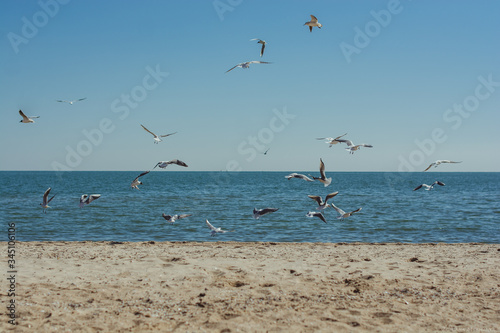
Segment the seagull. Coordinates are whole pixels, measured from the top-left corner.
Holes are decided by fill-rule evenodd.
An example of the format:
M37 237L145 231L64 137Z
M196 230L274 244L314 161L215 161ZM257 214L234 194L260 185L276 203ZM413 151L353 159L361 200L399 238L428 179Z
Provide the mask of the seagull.
M369 144L362 144L354 145L354 143L350 140L346 140L340 139L342 140L337 140L338 142L342 142L346 143L348 147L344 149L349 150L350 154L355 154L353 153L361 148L359 147L364 147L373 148L373 146Z
M358 209L347 213L341 209L336 206L332 203L331 206L341 215L337 218L341 220L342 220L346 218L351 216L353 214L357 212L361 211L362 208L358 208Z
M278 208L270 208L258 209L254 208L253 213L254 220L255 219L259 219L261 216L274 212L278 210Z
M92 201L97 199L101 197L101 195L99 194L95 194L89 195L85 194L81 196L80 201L79 207L82 208L86 205L90 204Z
M320 159L320 177L318 178L313 176L313 179L318 180L323 183L325 187L329 185L330 185L332 178L326 178L325 171L325 166L321 158Z
M268 155L267 154L270 149L269 147L265 152L261 153L264 155Z
M45 192L43 196L43 202L39 204L42 206L44 214L45 212L46 214L46 209L51 207L48 205L50 202L55 196L56 195L52 196L48 201L48 196L51 190L50 186Z
M266 41L259 39L255 38L250 40L251 41L255 40L259 41L257 43L263 44L262 45L260 53L261 58L263 55L266 44L267 44Z
M154 136L155 143L157 144L162 141L161 139L162 137L166 137L178 133L176 132L164 135L161 135L159 136L155 134L146 128L141 124L142 128Z
M320 218L323 222L327 223L327 222L323 214L320 212L309 211L306 215L308 217L316 217Z
M309 27L310 32L312 32L313 27L317 27L321 29L322 25L322 24L318 22L318 20L314 15L310 15L311 17L311 21L306 22L304 25L310 26Z
M131 187L134 188L138 189L139 190L138 184L139 185L143 184L140 180L139 182L139 178L144 175L148 174L151 171L147 171L142 173L137 177L135 178L131 184Z
M338 192L334 192L327 195L326 196L324 202L320 196L308 195L308 197L316 201L318 204L319 205L317 209L320 210L322 210L328 207L330 205L326 202L330 199L336 196L339 192L337 191Z
M206 222L207 226L211 229L211 235L212 237L216 236L217 233L221 233L232 232L234 231L227 231L220 229L222 228L217 228L212 225L207 219Z
M416 187L413 191L419 190L420 188L425 187L426 190L431 190L436 184L441 186L445 186L446 185L442 182L436 180L433 184L429 185L426 184L422 184Z
M173 160L167 161L162 161L158 162L154 168L153 169L157 167L164 168L165 168L170 164L176 164L180 166L187 167L189 166L184 162L176 159Z
M68 100L56 100L57 102L66 103L70 103L68 104L72 105L77 102L82 101L86 99L86 96L85 98L81 98L76 100L66 101Z
M32 116L28 117L21 111L23 110L19 110L19 114L21 115L23 119L19 122L26 123L33 123L36 121L32 120L40 117L38 116Z
M179 214L171 215L167 215L163 213L162 216L166 221L173 224L176 220L186 218L190 216L192 216L192 214L183 214L177 215Z
M271 64L271 62L255 61L247 61L249 62L244 62L237 65L236 65L227 71L226 72L226 73L232 70L237 67L244 68L242 69L249 68L250 64Z
M463 161L454 162L456 161L444 160L436 160L436 161L430 164L424 171L425 171L429 170L432 166L436 167L441 164L444 163L460 163Z
M292 178L297 178L302 179L309 182L313 182L313 179L311 179L305 175L296 173L292 173L284 177L287 178L289 180Z
M338 140L342 137L348 134L346 133L343 135L339 136L335 138L330 137L322 138L317 138L317 140L326 140L326 144L327 142L329 145L329 147L333 147L331 146L338 143L345 142L342 140Z

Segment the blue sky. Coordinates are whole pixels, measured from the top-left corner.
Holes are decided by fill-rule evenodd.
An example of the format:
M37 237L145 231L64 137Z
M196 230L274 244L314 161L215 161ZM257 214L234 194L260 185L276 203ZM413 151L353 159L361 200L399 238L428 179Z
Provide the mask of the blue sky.
M460 164L440 166L436 171L500 171L498 148L500 144L500 45L498 41L500 1L260 1L238 0L194 1L42 1L1 1L0 6L1 107L3 120L0 124L0 170L148 170L161 160L179 159L189 164L189 170L293 170L316 170L322 157L329 171L420 171L439 158L464 162ZM340 144L331 148L315 138L342 135L356 143L371 143L375 148L363 148L351 156ZM140 124L159 134L178 132L157 145ZM310 33L304 24L313 13L324 26ZM269 61L273 64L254 64L248 69L227 70L238 63L253 60ZM41 116L34 124L20 124L19 108L28 115ZM251 38L261 38L268 42L264 56L259 56L260 46ZM55 101L88 98L73 105Z

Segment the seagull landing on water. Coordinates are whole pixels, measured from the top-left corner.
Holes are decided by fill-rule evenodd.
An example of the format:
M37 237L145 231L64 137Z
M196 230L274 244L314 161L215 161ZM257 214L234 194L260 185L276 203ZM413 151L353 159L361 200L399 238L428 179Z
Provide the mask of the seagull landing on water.
M222 228L217 228L212 225L207 219L206 222L206 223L208 227L209 227L211 231L211 235L212 237L216 236L217 233L221 233L232 232L234 231L227 231L220 229Z
M309 182L313 182L313 179L311 179L305 175L296 173L292 173L284 177L287 178L289 180L292 178L297 178L302 179Z
M330 199L336 196L339 192L337 191L338 192L334 192L327 195L326 196L324 202L323 200L320 196L308 195L308 197L316 201L318 204L319 205L317 209L319 210L323 210L329 206L330 205L326 202Z
M263 55L266 44L267 44L266 41L259 39L255 38L250 40L251 41L257 40L258 42L256 43L262 44L261 50L260 53L261 58Z
M28 117L21 111L23 110L19 110L19 113L22 117L23 119L19 121L23 123L33 123L36 121L32 120L40 117L38 116L32 116Z
M162 216L166 221L173 224L175 221L181 219L186 218L188 217L193 215L191 214L183 214L177 215L179 214L171 215L167 215L163 213Z
M71 105L72 105L77 102L82 101L86 99L86 96L85 98L81 98L76 100L66 101L68 100L57 100L55 101L63 103L67 103Z
M135 178L131 184L131 187L139 190L138 184L139 185L143 184L140 180L139 182L139 178L149 173L151 171L147 171L142 173L137 177Z
M141 124L141 127L148 132L154 136L155 144L157 144L162 141L161 139L162 137L166 137L178 133L176 132L164 135L161 135L159 136L155 134L146 128Z
M251 61L247 62L244 62L237 65L236 65L227 71L226 72L226 73L232 70L237 67L239 67L243 69L249 68L250 64L271 64L271 62L255 61Z
M373 148L373 146L369 144L360 144L356 145L350 140L341 140L343 139L337 141L342 142L343 142L347 144L348 148L344 148L349 151L350 154L354 154L354 152L358 150L362 147Z
M99 194L95 194L89 195L85 194L81 196L80 201L79 207L82 208L86 205L90 204L93 201L101 197L101 195Z
M48 196L51 190L50 186L45 192L43 196L43 201L39 204L42 206L44 214L45 212L46 214L46 209L51 207L48 204L50 203L55 196L55 195L48 199Z
M178 166L188 167L188 165L184 162L176 159L174 160L166 161L162 161L158 162L154 168L159 167L163 169L167 167L168 165L173 164L180 165Z
M254 219L258 219L262 216L276 211L280 209L276 208L268 208L260 209L254 208L253 213L253 215Z
M317 27L321 29L322 25L322 24L318 22L318 20L314 15L310 15L311 19L311 20L305 23L304 25L307 25L309 28L310 32L312 32L313 27Z
M420 188L425 187L425 190L429 190L433 189L434 185L436 185L436 184L441 186L445 186L444 182L436 181L434 183L430 185L424 184L422 184L416 187L413 191L419 190Z
M346 133L343 135L339 136L335 138L330 137L322 138L317 138L317 140L326 140L325 143L329 144L329 147L333 147L331 146L338 143L346 142L343 140L338 140L342 137L348 134Z
M317 217L323 221L324 223L328 223L327 222L323 214L320 212L309 211L306 215L308 217Z
M438 160L434 162L429 165L424 171L425 171L429 170L432 166L436 167L441 164L444 163L460 163L463 161L454 162L456 161L444 160Z
M349 217L353 214L357 212L361 211L362 208L358 208L358 209L347 213L341 209L337 207L332 203L331 205L339 214L339 215L338 219L343 220L348 217Z
M323 183L325 187L326 187L331 184L332 178L326 178L325 170L325 166L321 158L320 159L320 177L314 177L313 175L313 179L318 180Z

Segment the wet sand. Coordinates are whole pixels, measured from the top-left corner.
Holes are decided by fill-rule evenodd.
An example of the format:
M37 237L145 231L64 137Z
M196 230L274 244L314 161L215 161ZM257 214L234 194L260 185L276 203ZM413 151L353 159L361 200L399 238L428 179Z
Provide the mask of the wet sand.
M9 324L7 305L12 297L8 297L7 258L5 254L4 275L1 292L0 331L33 332L142 332L146 331L175 332L433 332L498 332L500 328L500 244L331 244L316 243L156 242L128 243L104 242L17 242L16 247L16 327ZM2 242L2 247L7 250L7 242Z

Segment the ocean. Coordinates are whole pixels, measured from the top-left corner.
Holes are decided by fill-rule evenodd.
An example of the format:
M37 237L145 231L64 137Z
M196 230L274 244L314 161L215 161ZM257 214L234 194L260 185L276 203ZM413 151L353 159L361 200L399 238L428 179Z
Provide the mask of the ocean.
M1 171L2 184L0 200L6 240L8 223L15 223L17 241L187 241L206 242L210 241L265 242L355 242L462 243L467 242L500 243L500 173L482 173L428 172L406 173L366 172L327 172L327 177L332 177L332 184L326 188L319 181L309 182L299 179L286 180L287 172L189 172L171 171L167 169L141 176L140 190L132 189L129 183L142 172L108 171L78 172L22 171ZM338 214L330 207L324 213L327 224L316 218L305 217L307 212L316 210L318 204L306 195L324 196L335 191L340 191L331 201L346 212L362 207L361 211L342 221L337 218ZM52 188L50 195L56 195L45 214L40 206L43 194L48 187ZM274 207L280 210L255 220L252 213L253 208ZM79 208L79 199L82 194L101 194L100 198L83 208ZM216 227L234 231L212 237L205 223L206 218ZM170 225L162 218L162 214L193 214ZM444 182L446 186L436 186L431 190L412 190L421 183L431 184L436 180ZM317 171L301 173L316 175Z

